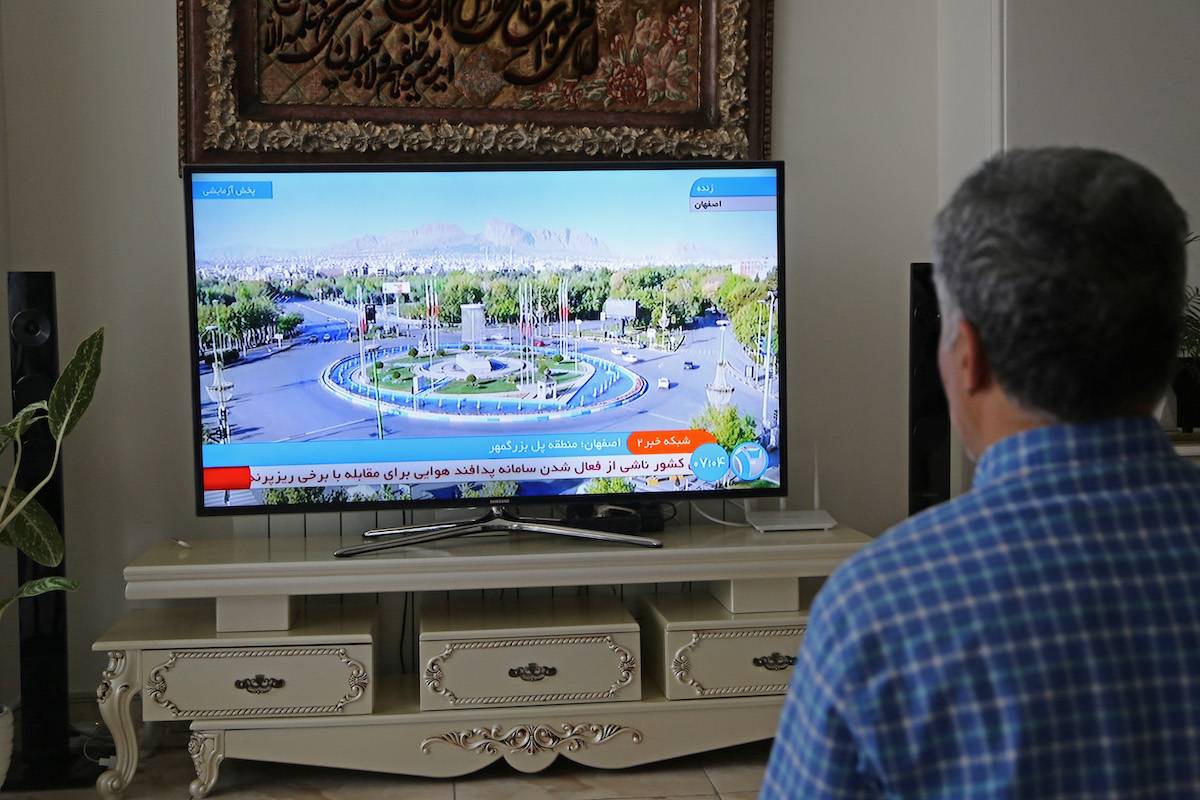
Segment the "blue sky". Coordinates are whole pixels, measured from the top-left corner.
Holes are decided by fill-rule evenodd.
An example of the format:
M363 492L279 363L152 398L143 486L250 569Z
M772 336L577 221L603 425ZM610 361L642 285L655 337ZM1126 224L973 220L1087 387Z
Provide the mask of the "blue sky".
M742 258L776 258L775 212L692 213L687 201L693 181L716 175L771 176L773 170L736 168L711 170L618 170L458 172L194 173L193 181L272 181L272 200L196 200L194 220L198 249L248 246L305 250L323 247L368 234L380 236L432 223L454 223L470 233L479 233L488 219L496 218L530 229L571 229L592 234L608 244L616 256L636 257L639 253L657 253L685 243Z

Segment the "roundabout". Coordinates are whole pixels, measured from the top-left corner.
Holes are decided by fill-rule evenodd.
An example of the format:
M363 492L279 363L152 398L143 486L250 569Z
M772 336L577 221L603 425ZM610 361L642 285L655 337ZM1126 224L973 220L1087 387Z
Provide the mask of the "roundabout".
M595 354L583 353L565 359L555 348L506 348L481 345L472 349L417 353L401 347L375 347L364 353L348 355L327 366L320 377L323 387L344 400L389 415L398 415L417 419L473 423L539 421L581 416L624 405L643 395L649 385L646 380L623 365Z

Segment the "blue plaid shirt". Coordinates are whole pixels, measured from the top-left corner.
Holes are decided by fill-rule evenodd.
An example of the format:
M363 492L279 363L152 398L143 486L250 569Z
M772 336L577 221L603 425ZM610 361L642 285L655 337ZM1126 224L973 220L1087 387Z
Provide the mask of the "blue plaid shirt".
M1200 798L1200 470L1177 456L1152 419L1138 418L1046 427L1021 433L994 444L980 460L972 491L903 522L849 560L830 578L814 605L762 789L762 798Z

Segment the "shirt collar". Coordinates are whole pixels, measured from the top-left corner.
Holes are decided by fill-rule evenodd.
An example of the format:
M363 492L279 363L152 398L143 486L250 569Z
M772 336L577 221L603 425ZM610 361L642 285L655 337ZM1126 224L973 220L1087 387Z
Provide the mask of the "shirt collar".
M973 480L973 486L978 488L1012 477L1024 476L1038 469L1057 468L1088 462L1134 459L1173 453L1173 449L1156 420L1146 416L1107 419L1093 422L1058 424L1027 430L1002 439L988 448L980 459Z

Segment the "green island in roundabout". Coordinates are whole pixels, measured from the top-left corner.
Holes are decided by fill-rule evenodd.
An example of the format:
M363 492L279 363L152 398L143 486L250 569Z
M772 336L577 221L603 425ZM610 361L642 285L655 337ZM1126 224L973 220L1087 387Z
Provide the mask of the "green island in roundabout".
M327 389L359 405L378 405L387 413L420 416L450 416L487 422L501 415L509 420L514 416L568 415L623 404L644 393L647 381L621 365L596 355L564 355L549 348L529 347L454 349L421 352L397 347L369 347L364 350L362 367L357 353L329 365L321 379Z

